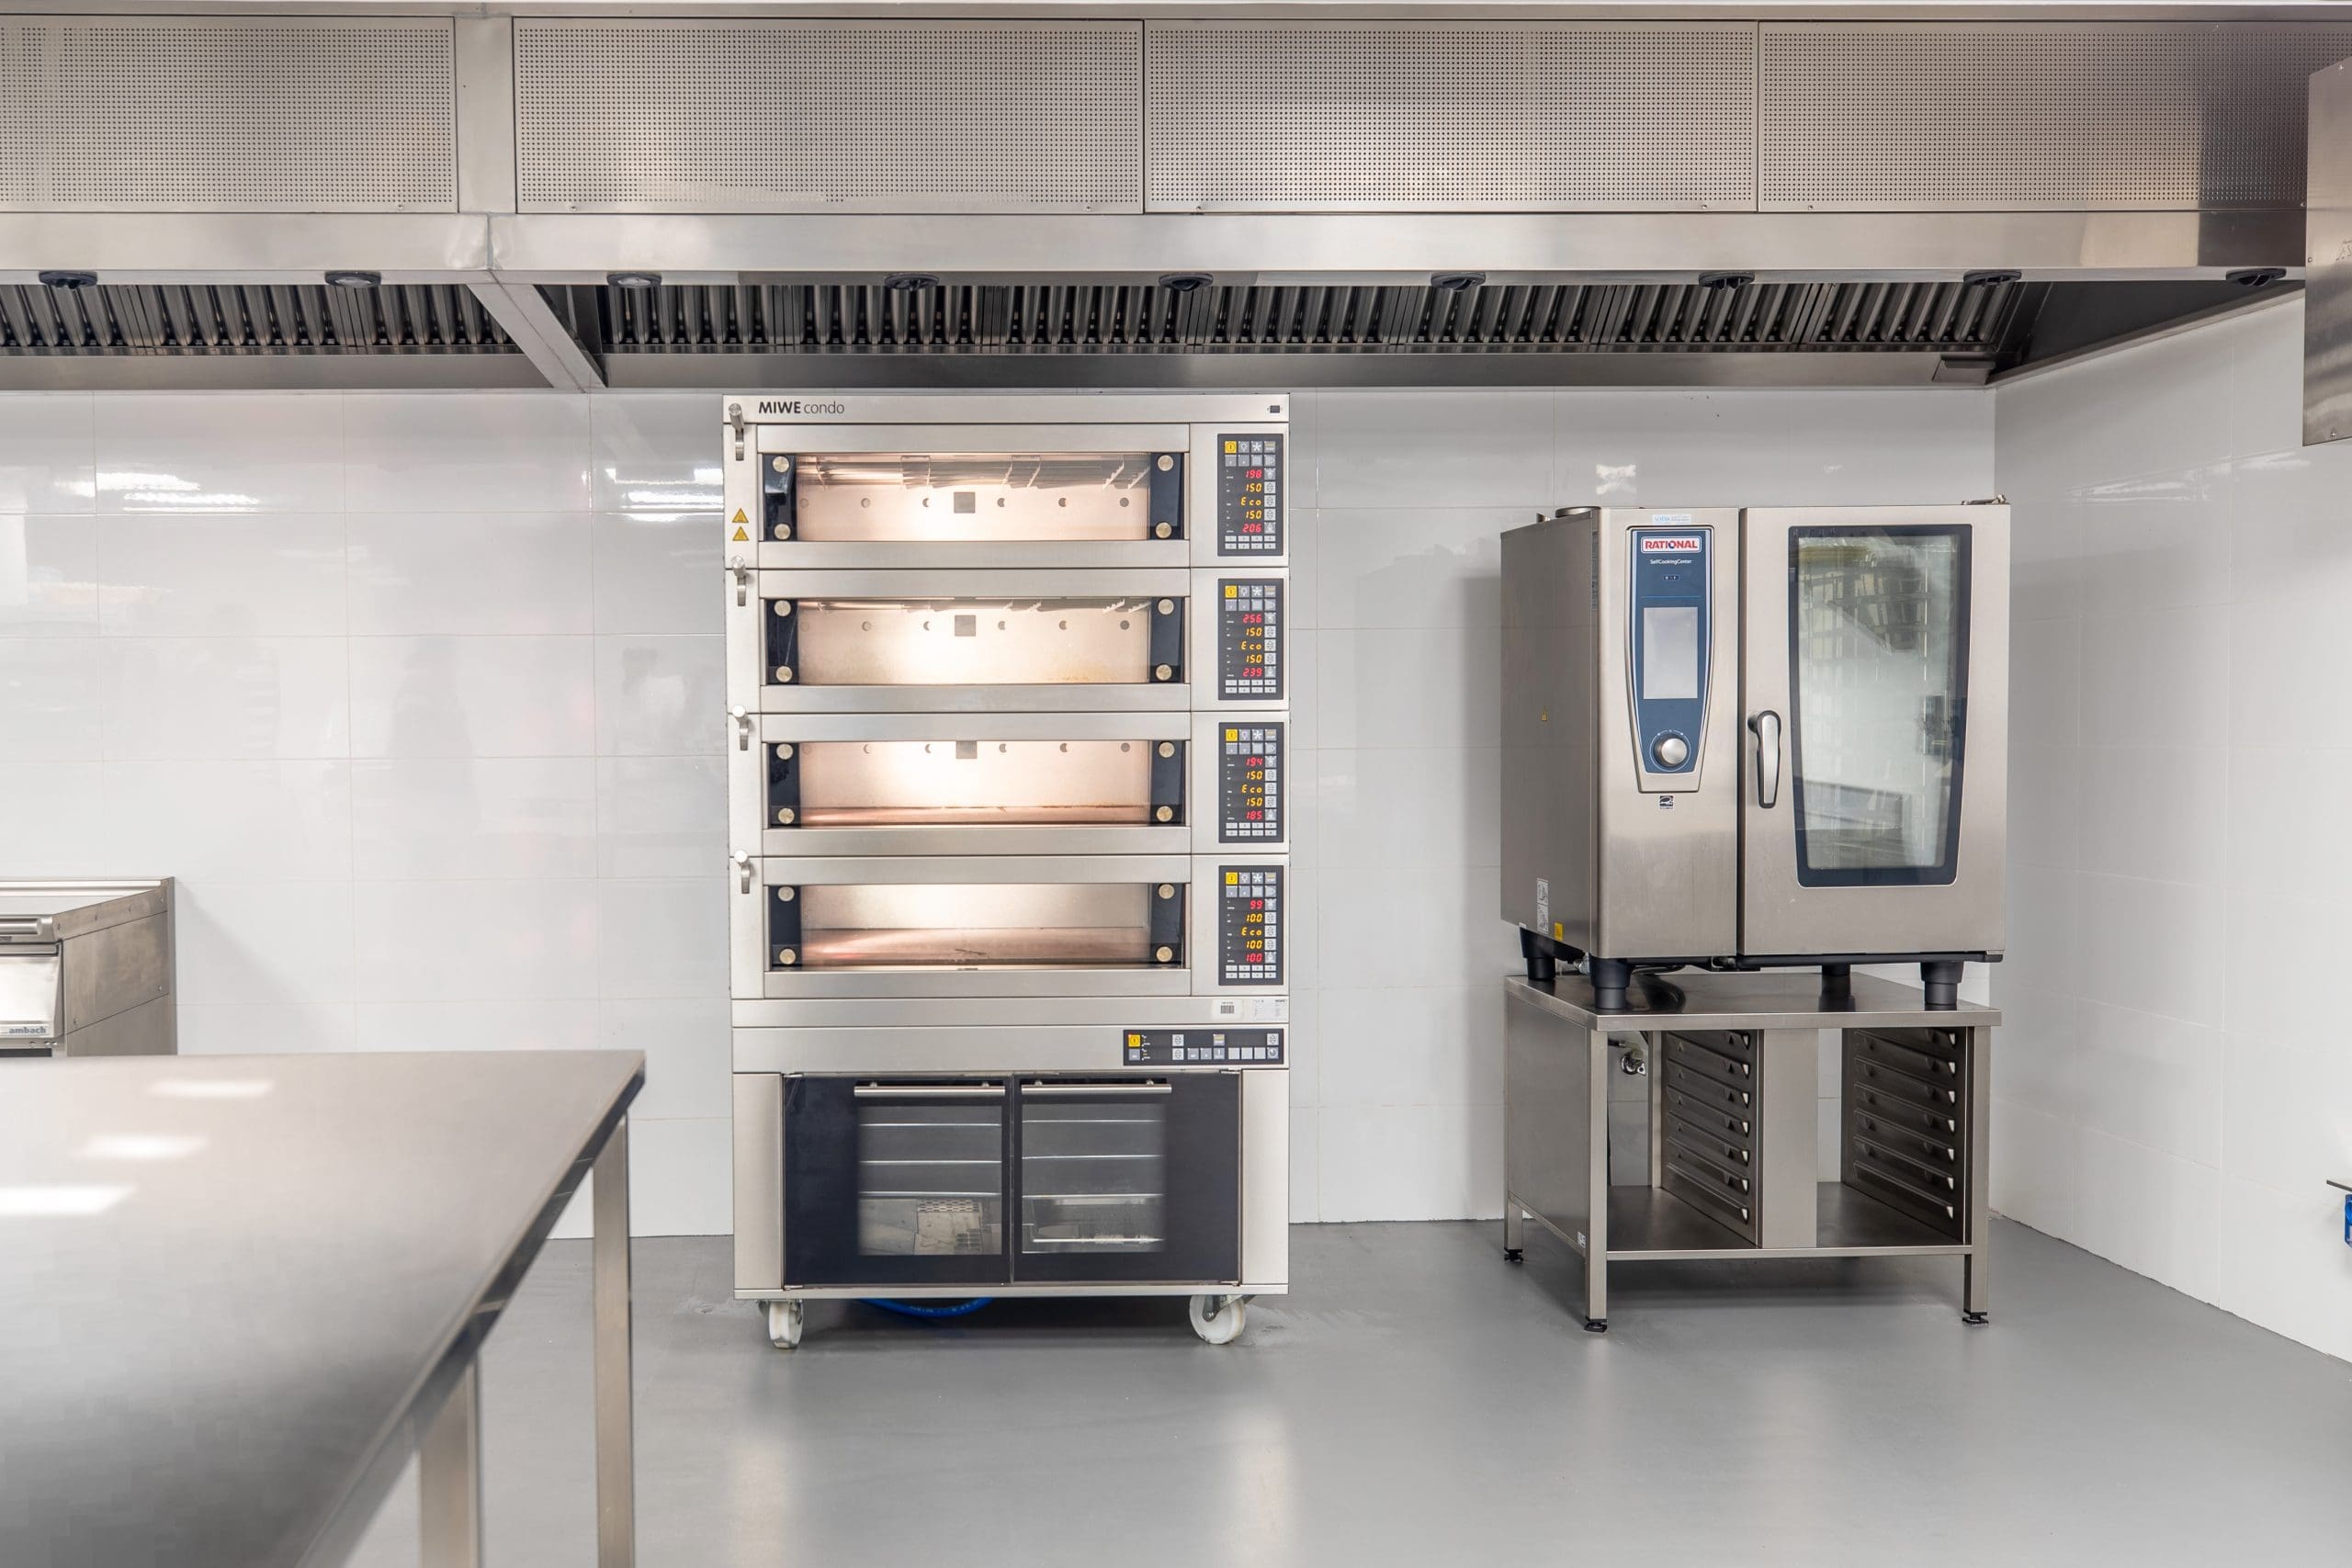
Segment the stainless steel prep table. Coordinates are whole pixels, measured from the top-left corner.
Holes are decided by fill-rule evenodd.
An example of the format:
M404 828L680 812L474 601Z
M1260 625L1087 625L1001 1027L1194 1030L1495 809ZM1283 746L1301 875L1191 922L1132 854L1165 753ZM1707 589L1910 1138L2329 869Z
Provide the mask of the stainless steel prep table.
M1843 996L1827 996L1813 972L1696 973L1637 976L1623 1010L1598 1010L1589 981L1566 974L1547 984L1506 979L1505 1257L1518 1260L1531 1217L1585 1258L1585 1326L1606 1329L1609 1267L1625 1261L1949 1255L1962 1259L1963 1318L1982 1323L1989 1308L1985 1267L1991 1035L2000 1013L1973 1003L1930 1010L1920 990L1856 976ZM1644 1179L1611 1181L1610 1091L1630 1052L1646 1078ZM1842 1085L1838 1181L1819 1182L1819 1032L1839 1032Z
M634 1555L626 1109L643 1083L643 1056L621 1051L112 1059L24 1064L7 1073L0 1123L0 1563L175 1564L176 1568L305 1568L345 1561L413 1451L419 1455L424 1562L471 1568L481 1561L478 1350L567 1202L592 1168L599 1568L626 1568Z

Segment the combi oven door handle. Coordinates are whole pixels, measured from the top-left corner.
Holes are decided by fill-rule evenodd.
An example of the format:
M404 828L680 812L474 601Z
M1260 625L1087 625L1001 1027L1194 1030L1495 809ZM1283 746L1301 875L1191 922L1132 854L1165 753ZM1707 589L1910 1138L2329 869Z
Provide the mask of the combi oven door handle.
M1765 710L1751 716L1747 725L1757 737L1757 787L1758 804L1760 808L1769 809L1776 806L1780 786L1781 758L1781 720L1776 711Z

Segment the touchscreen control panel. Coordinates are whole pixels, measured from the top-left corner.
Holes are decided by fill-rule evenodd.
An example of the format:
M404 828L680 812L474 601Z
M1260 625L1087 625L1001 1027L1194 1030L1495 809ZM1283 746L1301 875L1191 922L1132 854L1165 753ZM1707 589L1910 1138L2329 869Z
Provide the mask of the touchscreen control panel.
M1641 527L1631 531L1630 691L1638 770L1651 775L1695 774L1703 724L1712 620L1708 598L1711 531L1702 526ZM1652 522L1672 521L1662 514Z

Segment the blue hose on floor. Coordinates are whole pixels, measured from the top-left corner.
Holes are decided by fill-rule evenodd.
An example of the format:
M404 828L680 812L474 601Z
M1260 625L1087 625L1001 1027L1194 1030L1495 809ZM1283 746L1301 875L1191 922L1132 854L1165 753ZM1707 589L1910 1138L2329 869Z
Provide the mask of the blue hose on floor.
M921 1319L938 1319L961 1317L991 1304L993 1298L978 1298L949 1305L934 1306L879 1298L865 1298L864 1303L902 1315Z

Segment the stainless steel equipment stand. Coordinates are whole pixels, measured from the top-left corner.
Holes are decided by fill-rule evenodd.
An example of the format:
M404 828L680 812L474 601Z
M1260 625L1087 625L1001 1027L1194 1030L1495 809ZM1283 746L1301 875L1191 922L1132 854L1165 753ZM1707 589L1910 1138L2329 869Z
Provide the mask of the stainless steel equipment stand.
M1701 972L1636 979L1623 1010L1600 1010L1588 980L1568 975L1544 985L1512 976L1506 985L1504 1257L1519 1261L1531 1218L1584 1258L1583 1325L1605 1332L1612 1262L1948 1255L1962 1260L1962 1319L1985 1322L1990 1049L1998 1011L1970 1003L1930 1009L1919 990L1855 976L1842 994L1824 994L1819 975L1798 971L1725 975ZM1819 1181L1820 1034L1838 1032L1843 1087L1837 1180ZM1616 1101L1646 1122L1611 1161L1611 1089L1626 1073L1647 1077L1642 1097Z

